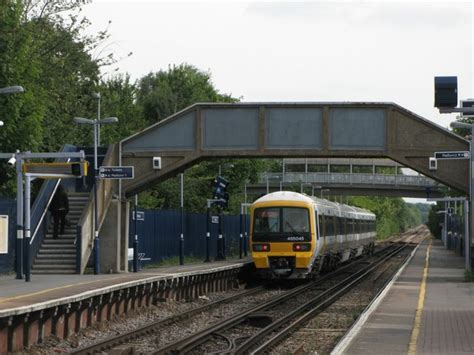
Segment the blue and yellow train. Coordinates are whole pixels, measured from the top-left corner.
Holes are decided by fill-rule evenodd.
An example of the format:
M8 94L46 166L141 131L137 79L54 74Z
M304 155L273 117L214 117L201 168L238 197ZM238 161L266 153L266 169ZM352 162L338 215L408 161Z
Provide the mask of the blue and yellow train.
M265 195L254 202L251 207L250 240L253 260L259 275L266 278L288 278L295 279L312 277L321 271L334 269L339 264L366 253L373 252L376 230L376 219L374 214L367 210L293 192L287 191L280 191Z

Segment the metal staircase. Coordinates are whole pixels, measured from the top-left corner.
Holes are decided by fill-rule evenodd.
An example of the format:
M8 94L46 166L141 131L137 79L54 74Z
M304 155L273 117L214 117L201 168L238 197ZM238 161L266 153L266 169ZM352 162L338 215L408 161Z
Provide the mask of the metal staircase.
M59 234L57 239L53 239L53 223L49 223L48 230L34 261L32 269L32 273L37 274L76 274L76 245L74 244L76 236L77 224L82 214L90 193L82 193L72 192L68 194L70 211L67 216L70 225L66 226L63 234Z

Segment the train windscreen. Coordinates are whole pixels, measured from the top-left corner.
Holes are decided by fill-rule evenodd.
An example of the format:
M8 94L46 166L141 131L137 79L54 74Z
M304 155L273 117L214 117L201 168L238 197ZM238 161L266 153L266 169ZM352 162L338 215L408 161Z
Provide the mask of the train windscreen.
M308 209L292 207L280 207L278 208L272 207L266 208L259 208L255 210L253 227L254 241L310 241L310 233L309 214Z

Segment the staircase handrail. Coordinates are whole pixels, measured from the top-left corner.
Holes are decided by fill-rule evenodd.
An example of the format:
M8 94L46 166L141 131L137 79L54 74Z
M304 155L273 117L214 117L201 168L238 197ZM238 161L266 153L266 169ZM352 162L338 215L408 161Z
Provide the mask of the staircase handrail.
M32 244L43 221L48 211L49 206L60 183L61 183L61 179L53 179L49 180L45 180L42 185L38 194L33 204L31 211L31 224L33 231L33 233L30 240L30 244ZM73 152L78 151L76 147L72 145L67 144L62 147L61 152ZM70 161L70 158L57 158L55 161L57 162Z
M89 258L92 251L94 235L94 192L93 188L89 194L88 201L78 222L75 242L76 248L76 271L81 274L84 273ZM98 210L99 232L105 217L106 213L112 199L114 190L117 184L116 180L104 179L100 179L97 186L98 206L97 212ZM105 166L109 165L113 166L116 165L118 161L116 151L118 145L112 144L108 146L107 152L101 165Z

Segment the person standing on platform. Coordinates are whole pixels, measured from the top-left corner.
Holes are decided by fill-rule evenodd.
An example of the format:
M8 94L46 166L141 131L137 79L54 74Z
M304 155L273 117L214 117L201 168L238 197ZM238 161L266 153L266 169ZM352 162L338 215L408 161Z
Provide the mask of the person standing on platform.
M49 209L52 214L53 218L53 238L56 239L58 238L58 233L59 225L60 223L60 234L64 234L64 229L66 222L66 216L69 211L69 203L67 194L62 185L59 185L55 195L50 205Z

